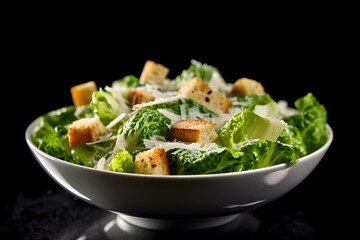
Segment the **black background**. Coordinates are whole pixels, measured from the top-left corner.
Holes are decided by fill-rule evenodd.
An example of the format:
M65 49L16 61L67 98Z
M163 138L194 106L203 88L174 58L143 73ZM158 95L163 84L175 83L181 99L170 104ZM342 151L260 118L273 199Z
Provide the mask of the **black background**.
M338 41L333 37L346 32L340 28L334 29L334 21L327 24L322 21L302 25L301 21L278 28L278 22L247 28L243 22L230 26L226 24L208 23L201 18L196 22L170 28L162 25L158 21L144 20L140 26L121 24L113 28L93 23L85 26L80 23L62 27L61 21L38 27L38 21L32 21L16 31L16 37L10 39L7 48L7 69L9 73L4 89L7 94L3 116L5 134L11 141L6 141L1 178L3 193L1 199L0 239L54 239L62 230L79 219L79 209L93 212L97 209L69 195L46 174L31 154L25 142L25 128L38 116L56 108L72 104L69 87L92 79L100 86L110 85L113 81L129 74L139 75L146 60L154 60L170 68L169 78L173 78L190 65L190 60L194 59L217 67L227 82L232 82L241 77L248 77L260 81L273 98L291 102L311 91L328 110L328 121L334 132L334 140L327 154L310 176L288 194L260 209L257 213L264 225L258 232L254 233L254 237L286 239L316 239L337 234L346 235L351 229L352 222L347 216L352 213L348 187L352 180L346 168L351 166L338 162L354 160L345 158L339 145L345 136L339 114L344 113L342 92L347 81L344 76L347 70L339 67L345 62L344 54L351 53L346 43ZM57 198L64 203L60 206Z

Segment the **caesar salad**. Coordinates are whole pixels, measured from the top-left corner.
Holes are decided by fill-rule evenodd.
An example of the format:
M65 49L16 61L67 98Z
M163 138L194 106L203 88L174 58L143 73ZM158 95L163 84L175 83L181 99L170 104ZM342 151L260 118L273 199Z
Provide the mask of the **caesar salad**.
M98 87L94 80L70 87L73 105L54 110L37 118L36 127L32 134L32 141L41 150L57 158L76 164L101 170L139 174L170 175L210 174L236 172L262 168L279 164L295 164L302 157L314 152L325 144L328 138L326 109L311 92L298 98L290 108L285 100L274 100L259 81L243 77L232 83L226 82L217 67L192 59L190 66L172 79L168 78L169 68L151 60L147 60L140 75L127 75L120 79L114 80L109 86Z

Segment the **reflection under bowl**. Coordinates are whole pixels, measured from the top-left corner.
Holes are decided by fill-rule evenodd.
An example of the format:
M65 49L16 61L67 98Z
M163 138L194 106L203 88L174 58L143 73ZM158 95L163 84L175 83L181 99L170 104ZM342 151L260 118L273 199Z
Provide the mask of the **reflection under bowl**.
M327 151L333 140L333 130L327 125L329 136L327 143L318 150L302 158L295 164L290 166L283 164L254 170L232 173L201 175L182 175L160 176L122 173L99 170L70 163L52 156L38 149L31 141L31 135L36 125L36 120L27 127L25 135L27 144L38 162L49 175L61 186L74 195L91 204L108 211L118 213L122 219L130 223L141 227L155 229L168 229L174 227L188 229L196 229L213 227L225 224L233 220L240 214L255 209L276 199L288 192L305 179L319 163Z

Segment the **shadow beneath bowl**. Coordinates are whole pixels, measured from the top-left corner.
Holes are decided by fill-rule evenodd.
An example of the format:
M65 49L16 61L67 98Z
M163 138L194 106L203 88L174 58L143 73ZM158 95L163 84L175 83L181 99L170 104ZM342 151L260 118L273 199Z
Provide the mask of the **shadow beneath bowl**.
M121 214L119 214L117 224L122 227L122 222L124 221L135 226L155 230L175 230L173 229L182 230L189 230L202 229L216 227L226 224L230 222L239 217L239 214L227 216L213 218L182 220L155 219L137 217Z
M222 238L227 235L242 237L249 236L255 232L260 225L260 220L250 213L242 213L240 214L218 218L183 221L172 221L153 219L144 219L131 217L119 214L107 223L104 228L104 234L110 239L188 239L189 237L197 239L201 239L205 237L207 239L217 239Z

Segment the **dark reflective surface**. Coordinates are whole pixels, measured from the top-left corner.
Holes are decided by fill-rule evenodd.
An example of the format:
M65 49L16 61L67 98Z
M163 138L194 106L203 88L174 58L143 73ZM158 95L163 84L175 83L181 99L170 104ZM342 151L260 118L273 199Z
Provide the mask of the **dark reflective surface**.
M267 215L269 211L280 211L273 206L272 210L269 208L240 215L232 221L221 226L207 229L180 231L182 230L175 230L171 231L163 230L152 230L139 227L130 224L125 221L116 214L105 211L89 205L60 189L49 190L38 195L21 194L17 196L13 209L9 212L10 217L3 227L2 231L3 237L22 239L134 239L186 239L190 236L197 238L216 239L237 239L240 237L247 239L251 239L255 237L282 237L302 239L315 239L320 234L320 230L309 221L301 210L285 212L281 214L277 213L271 218Z

